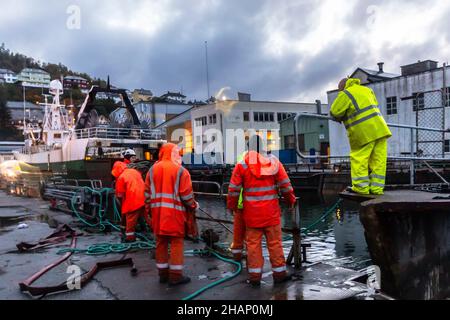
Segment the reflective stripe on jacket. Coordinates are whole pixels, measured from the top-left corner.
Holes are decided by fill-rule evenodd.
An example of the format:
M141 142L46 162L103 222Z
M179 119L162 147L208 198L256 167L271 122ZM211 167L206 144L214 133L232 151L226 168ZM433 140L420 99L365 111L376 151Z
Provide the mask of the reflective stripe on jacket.
M227 200L227 207L233 211L237 209L241 188L243 188L243 215L246 226L252 228L262 228L277 225L281 223L281 212L279 204L279 190L285 199L290 204L294 204L296 200L293 189L287 174L283 166L276 157L272 156L265 157L253 151L251 151L246 154L244 161L239 162L235 167L233 171L230 183Z
M351 148L356 149L366 144L382 138L388 138L392 135L378 107L378 103L375 95L372 89L360 85L360 79L348 79L344 91L340 92L331 107L330 114L333 117L343 122L347 130Z
M181 166L179 159L172 159L177 155L173 151L176 146L172 144L166 144L161 148L160 155L161 160L154 164L152 168L148 172L145 183L146 207L146 211L151 213L153 228L155 234L165 236L184 237L185 233L185 224L187 220L187 210L192 211L196 209L196 204L193 192L191 178L189 172Z

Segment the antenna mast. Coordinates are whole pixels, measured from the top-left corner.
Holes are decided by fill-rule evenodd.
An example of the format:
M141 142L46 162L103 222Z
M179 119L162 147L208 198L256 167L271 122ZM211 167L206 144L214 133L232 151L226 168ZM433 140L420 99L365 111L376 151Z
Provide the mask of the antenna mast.
M207 89L207 99L209 100L211 96L210 95L210 91L209 76L209 72L208 55L208 43L209 42L205 41L205 49L206 67L206 71Z

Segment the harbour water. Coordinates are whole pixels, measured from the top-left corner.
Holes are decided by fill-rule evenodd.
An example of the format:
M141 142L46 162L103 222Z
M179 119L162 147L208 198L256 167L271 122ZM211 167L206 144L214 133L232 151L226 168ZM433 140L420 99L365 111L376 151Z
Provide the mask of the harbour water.
M362 269L372 264L365 239L364 234L364 230L359 218L358 208L356 204L344 201L340 204L338 208L332 212L303 235L302 242L311 244L311 248L307 249L307 257L309 262L325 262L332 265L357 270ZM301 198L300 215L302 228L307 227L316 222L322 217L324 213L336 203L339 197L323 199L313 195L303 194ZM198 200L202 209L219 219L231 221L233 217L226 212L224 199L205 197L199 197ZM232 236L221 226L214 222L199 220L199 227L200 231L211 228L215 230L220 236L220 241L228 246L232 241ZM283 227L290 228L290 213L285 207L282 215ZM288 254L292 244L290 240L284 241L285 254ZM198 216L204 216L200 211ZM268 254L265 249L264 255ZM228 228L233 228L230 224Z

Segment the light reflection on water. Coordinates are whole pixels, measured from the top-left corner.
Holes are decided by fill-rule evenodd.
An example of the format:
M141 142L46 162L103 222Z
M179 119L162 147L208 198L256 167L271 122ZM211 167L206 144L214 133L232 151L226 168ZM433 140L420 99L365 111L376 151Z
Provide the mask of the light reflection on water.
M351 203L347 202L343 202L340 206L342 217L340 221L338 220L335 212L326 217L323 221L318 224L302 238L302 243L311 243L311 248L308 248L308 261L313 262L325 262L332 265L344 267L357 270L368 266L372 264L364 236L364 230L359 220L358 207ZM334 205L338 198L326 199L321 199L315 196L303 195L300 208L301 226L305 227L310 225L323 215L326 210ZM202 197L198 197L201 208L217 218L224 220L232 220L232 216L226 213L224 199ZM222 227L215 222L203 221L198 221L200 230L212 228L220 235L221 242L228 244L232 242L232 236ZM290 215L287 210L283 210L283 227L290 228ZM284 245L286 257L293 242L285 240ZM263 253L267 256L267 251ZM231 224L228 228L232 229ZM198 214L203 215L200 211Z

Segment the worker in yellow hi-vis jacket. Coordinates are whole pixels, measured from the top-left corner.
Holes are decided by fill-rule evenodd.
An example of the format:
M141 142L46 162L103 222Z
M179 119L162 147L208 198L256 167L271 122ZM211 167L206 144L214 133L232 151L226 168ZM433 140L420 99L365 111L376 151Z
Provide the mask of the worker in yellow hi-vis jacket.
M385 183L387 155L387 141L392 135L378 107L377 99L372 89L362 86L359 79L354 79L350 78L341 80L339 84L339 94L331 107L330 114L335 120L344 124L347 130L351 150L350 154L352 183L352 190L357 193L362 194L372 194L379 195L383 194Z

